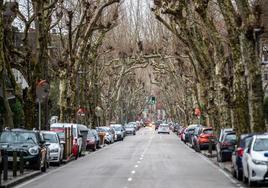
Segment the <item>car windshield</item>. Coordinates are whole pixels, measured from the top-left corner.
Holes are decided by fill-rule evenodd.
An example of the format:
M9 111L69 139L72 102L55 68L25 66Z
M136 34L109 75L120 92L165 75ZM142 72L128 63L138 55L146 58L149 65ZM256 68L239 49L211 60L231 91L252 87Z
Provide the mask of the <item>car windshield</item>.
M213 130L211 129L206 129L202 132L205 134L213 134Z
M132 124L128 124L124 126L126 127L124 128L131 128L135 126Z
M257 138L254 144L253 150L256 151L268 151L268 138Z
M57 132L58 137L59 135L60 140L64 140L65 139L65 135L64 132Z
M225 138L225 141L227 141L231 142L236 141L237 138L235 134L227 134Z
M87 139L88 138L94 137L94 135L92 131L90 130L89 130L87 135Z
M48 143L58 143L58 140L56 134L43 133L44 140Z
M121 131L122 130L121 127L117 126L112 127L116 130L114 131Z
M37 139L35 133L33 132L3 132L1 133L0 134L0 143L28 143L35 144L37 143Z

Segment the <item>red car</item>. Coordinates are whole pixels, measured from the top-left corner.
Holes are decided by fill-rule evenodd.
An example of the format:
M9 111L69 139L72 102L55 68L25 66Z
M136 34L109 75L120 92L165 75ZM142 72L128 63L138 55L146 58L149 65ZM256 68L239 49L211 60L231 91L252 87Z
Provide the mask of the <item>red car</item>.
M215 148L215 139L216 137L213 131L213 128L209 127L199 127L197 131L196 129L195 135L194 133L193 148L197 151L199 151L203 149L209 149L210 139L212 143L212 147Z
M92 131L90 129L88 130L87 141L86 148L87 150L91 150L96 151L97 147L97 143L94 135Z

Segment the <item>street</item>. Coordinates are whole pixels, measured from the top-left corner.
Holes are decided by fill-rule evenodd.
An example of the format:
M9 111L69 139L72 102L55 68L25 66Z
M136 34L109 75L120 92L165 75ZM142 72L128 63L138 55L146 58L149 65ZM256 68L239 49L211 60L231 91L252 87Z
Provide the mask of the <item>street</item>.
M81 158L74 162L56 169L51 170L45 174L18 186L18 188L57 188L62 187L66 188L85 187L108 188L112 187L123 188L179 188L197 188L218 188L241 187L224 172L214 165L204 157L188 148L172 133L170 135L166 134L162 134L158 135L152 128L143 128L134 136L127 136L123 142L117 142L98 151Z

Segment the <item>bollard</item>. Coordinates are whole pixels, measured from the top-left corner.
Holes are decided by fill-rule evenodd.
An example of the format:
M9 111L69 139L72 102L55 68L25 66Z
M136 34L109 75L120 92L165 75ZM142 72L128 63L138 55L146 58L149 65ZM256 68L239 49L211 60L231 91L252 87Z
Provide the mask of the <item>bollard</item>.
M64 149L64 159L67 159L68 155L67 146L68 146L67 133L67 128L64 128L64 136L65 140Z
M211 157L212 155L212 140L210 136L209 138L209 153Z
M23 153L24 152L20 151L20 174L22 175L24 172L24 162Z
M13 177L16 177L17 175L17 151L13 151Z
M2 159L3 154L3 150L0 150L0 157L1 161L0 168L0 188L2 184L2 178L3 164L3 157Z
M8 154L6 150L4 150L3 163L3 179L4 181L8 180Z

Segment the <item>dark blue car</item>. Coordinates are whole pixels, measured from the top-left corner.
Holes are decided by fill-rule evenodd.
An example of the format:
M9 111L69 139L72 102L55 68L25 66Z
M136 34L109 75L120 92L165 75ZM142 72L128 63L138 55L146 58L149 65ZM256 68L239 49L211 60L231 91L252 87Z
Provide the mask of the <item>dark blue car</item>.
M244 149L247 147L251 140L254 134L241 134L239 141L240 139L239 145L238 145L236 150L233 152L232 157L232 172L233 176L239 180L242 180L243 176L243 169L242 160Z

